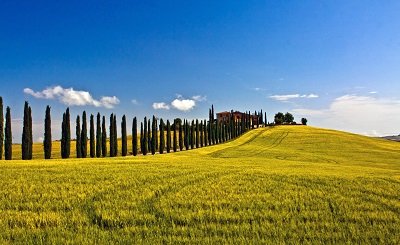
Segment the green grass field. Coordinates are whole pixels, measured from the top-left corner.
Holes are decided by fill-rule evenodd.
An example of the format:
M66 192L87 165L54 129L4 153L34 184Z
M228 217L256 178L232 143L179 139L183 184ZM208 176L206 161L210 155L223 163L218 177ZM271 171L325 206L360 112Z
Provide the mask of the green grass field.
M329 130L303 126L282 126L253 130L233 141L224 144L170 154L117 158L16 161L0 161L0 244L43 244L178 244L182 243L205 244L251 244L306 243L335 244L339 243L360 244L400 244L400 143Z

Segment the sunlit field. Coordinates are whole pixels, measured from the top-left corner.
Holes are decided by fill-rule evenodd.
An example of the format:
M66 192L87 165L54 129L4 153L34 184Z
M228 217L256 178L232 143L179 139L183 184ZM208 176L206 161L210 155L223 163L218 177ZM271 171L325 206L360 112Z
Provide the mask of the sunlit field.
M41 144L34 145L35 160L27 161L17 160L0 162L0 243L41 244L138 244L176 244L183 243L206 244L249 244L312 243L335 244L339 243L360 244L400 244L400 143L334 131L304 126L281 126L277 127L255 129L228 143L175 153L111 158L62 159L42 160ZM54 157L60 157L59 150L55 144Z

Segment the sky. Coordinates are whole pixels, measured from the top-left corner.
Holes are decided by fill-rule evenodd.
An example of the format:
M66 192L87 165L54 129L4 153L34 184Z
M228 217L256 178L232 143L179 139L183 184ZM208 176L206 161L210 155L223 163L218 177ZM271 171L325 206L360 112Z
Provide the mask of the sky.
M400 135L400 1L341 0L329 1L320 0L288 1L117 1L0 1L0 93L6 106L11 108L14 142L20 142L24 102L28 101L32 109L35 141L42 141L45 107L51 105L53 139L60 137L62 115L69 106L72 121L85 110L89 115L99 113L107 118L113 112L120 118L125 114L130 122L135 115L139 120L154 115L165 120L207 118L209 109L213 104L216 111L266 111L268 121L272 121L276 112L291 112L299 123L304 116L311 126L340 130L369 136Z

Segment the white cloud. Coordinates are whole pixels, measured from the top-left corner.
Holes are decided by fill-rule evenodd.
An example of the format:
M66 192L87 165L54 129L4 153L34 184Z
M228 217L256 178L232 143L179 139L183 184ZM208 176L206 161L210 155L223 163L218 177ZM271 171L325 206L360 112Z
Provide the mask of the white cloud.
M169 110L170 108L171 107L164 102L159 102L161 103L153 103L153 109L157 110L158 109L164 109Z
M174 99L176 100L172 101L171 105L175 108L182 111L188 111L192 109L196 105L196 101L195 100L185 99Z
M62 103L69 106L84 106L91 105L97 107L113 108L116 105L120 103L119 99L115 96L112 97L104 96L99 100L95 100L89 92L85 91L78 91L71 88L63 88L60 86L54 86L52 87L48 87L41 92L36 92L29 88L23 89L24 93L32 95L36 98L47 99L58 99Z
M136 99L132 99L131 102L132 104L137 105L138 105L138 101Z
M400 128L397 126L400 125L400 116L399 112L400 104L400 100L390 99L379 99L367 96L345 95L335 99L328 109L319 110L303 109L294 109L293 112L301 117L308 116L314 118L308 122L312 122L314 120L319 122L319 126L373 136L382 135L391 135L400 133Z
M319 96L314 94L306 95L294 94L291 94L287 95L272 95L268 97L279 101L287 101L291 99L301 98L305 98L309 99L314 98L318 98Z
M207 97L205 96L197 95L192 97L195 101L202 102L207 100Z

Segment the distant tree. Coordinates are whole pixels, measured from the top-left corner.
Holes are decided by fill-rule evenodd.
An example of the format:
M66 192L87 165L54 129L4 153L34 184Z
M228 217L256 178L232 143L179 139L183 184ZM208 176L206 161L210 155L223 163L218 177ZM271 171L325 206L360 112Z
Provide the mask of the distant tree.
M284 114L281 112L279 112L275 114L274 120L275 124L279 125L283 123L285 118L284 119Z
M167 126L166 124L167 130L167 136L166 147L167 153L170 153L171 145L171 127L170 122L171 121L167 120Z
M151 124L151 120L149 119L148 118L147 127L147 151L150 152L152 151L151 142L152 137L151 136L152 128Z
M61 148L61 152L62 158L69 158L70 154L70 143L71 139L70 122L70 115L69 108L67 108L65 113L63 115L62 131Z
M195 130L196 134L195 138L195 142L196 148L199 148L200 144L200 130L199 123L198 119L196 119Z
M143 155L147 155L148 143L148 138L147 140L148 135L147 130L147 117L145 117L144 120L143 124L144 126L142 142L142 153Z
M96 156L97 158L101 157L102 140L101 123L101 118L100 113L97 114L96 127Z
M287 123L292 123L294 121L294 117L293 116L291 113L287 112L284 116L284 121Z
M203 126L203 122L204 121L200 120L199 127L199 131L200 135L199 139L200 143L200 147L203 147L204 143L203 144L204 140L204 135Z
M196 139L195 128L195 122L196 121L192 120L191 127L191 134L190 132L191 138L191 149L194 149Z
M143 123L142 121L141 125L140 140L140 144L141 152L144 156L143 151L144 153L144 144L143 146L144 142L144 132Z
M204 120L203 126L204 134L204 146L207 146L208 140L208 133L207 124L207 120Z
M115 147L114 142L114 114L111 114L110 117L109 136L110 153L110 157L114 157L114 145Z
M51 118L50 107L51 106L47 105L45 115L44 137L44 143L43 141L44 147L44 153L45 159L49 159L51 158L52 144L51 124Z
M185 149L188 150L189 148L189 143L190 145L189 138L189 131L190 133L188 122L187 120L184 120L184 141Z
M308 120L306 118L302 118L301 121L302 125L307 125Z
M78 158L82 158L82 153L81 134L80 117L81 116L77 115L76 122L76 157Z
M173 151L176 152L177 150L177 126L178 124L176 119L174 120L173 137ZM181 127L179 125L179 129L180 131L178 131L181 132ZM181 134L181 133L179 135L180 138L179 139L182 137Z
M71 144L71 134L70 117L70 111L68 107L66 110L66 150L67 158L71 157L70 156Z
M159 153L162 154L163 154L164 150L165 143L165 139L164 130L165 126L163 120L164 119L160 119L160 123L159 127L160 131Z
M138 152L137 149L138 145L137 134L137 118L135 117L133 118L132 129L132 152L133 156L136 156Z
M7 107L6 110L6 115L5 134L4 148L5 152L5 160L12 160L12 138L11 119L11 112L10 107Z
M264 126L267 126L267 122L268 124L267 119L267 115L265 111L264 116Z
M28 119L29 133L28 138L29 136L28 154L28 160L31 160L33 156L33 135L32 118L32 113L31 108L29 105L28 112Z
M22 160L28 160L29 158L29 148L31 143L30 140L30 132L31 128L29 124L29 105L27 101L25 101L24 111L23 124L22 141L21 145L22 149Z
M179 128L175 130L180 130L178 131L179 133L179 148L181 152L183 149L184 144L183 139L183 131L182 120L178 121L176 124L178 127ZM176 137L176 136L177 135L173 136ZM176 139L175 140L176 142Z
M121 148L122 152L122 156L126 156L127 154L127 138L126 121L126 117L127 116L123 115L121 125L121 136L122 144Z
M86 158L87 156L87 142L88 138L87 133L87 122L86 111L83 111L82 117L82 121L81 138L81 154L82 158Z
M114 156L117 156L118 154L118 140L117 127L117 123L116 114L114 114L114 119L112 120L114 120L113 124L114 134L113 133L114 138L113 143L114 141Z
M1 96L0 97L0 160L4 159L3 158L3 152L4 134L4 123L3 100Z
M105 157L107 156L107 137L106 126L105 122L106 120L104 115L102 118L102 156Z
M90 130L89 128L90 134L90 157L93 158L95 157L96 152L95 137L94 122L94 118L93 114L91 114L90 119Z
M152 123L152 128L151 132L152 130L151 137L151 153L154 155L156 151L157 137L157 121L154 115L153 114Z

